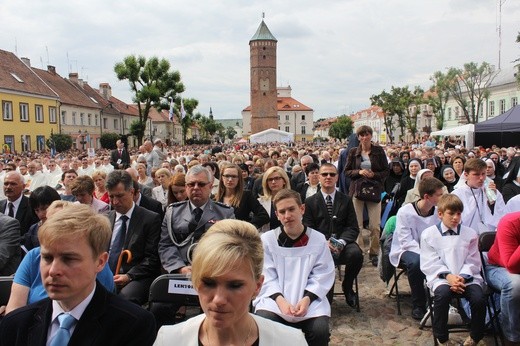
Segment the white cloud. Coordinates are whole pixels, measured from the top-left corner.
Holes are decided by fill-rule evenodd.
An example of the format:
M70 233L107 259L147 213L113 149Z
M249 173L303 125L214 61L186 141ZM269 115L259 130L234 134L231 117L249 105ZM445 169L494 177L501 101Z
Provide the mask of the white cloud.
M30 57L34 66L41 67L49 61L63 77L70 72L77 72L93 86L106 81L112 85L114 95L130 103L131 97L127 83L118 81L113 71L114 64L130 54L168 58L174 69L179 70L186 88L184 96L199 99L199 112L207 114L211 105L216 118L240 117L240 111L249 104L249 41L259 25L263 11L266 15L265 20L272 33L278 40L278 85L291 85L294 97L314 109L317 118L355 111L369 106L369 97L393 86L418 85L428 89L430 74L450 66L460 66L469 61L498 63L498 18L496 1L482 0L421 0L309 1L267 1L256 3L233 0L216 1L202 0L196 1L174 0L147 1L7 0L0 7L0 49L14 51L16 42L19 56ZM520 15L520 3L516 1L504 2L502 13L502 67L520 56L520 45L515 43Z

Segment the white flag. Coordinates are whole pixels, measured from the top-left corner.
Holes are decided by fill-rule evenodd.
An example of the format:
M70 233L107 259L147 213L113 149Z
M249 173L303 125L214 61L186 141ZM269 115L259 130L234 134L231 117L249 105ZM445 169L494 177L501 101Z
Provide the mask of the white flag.
M173 121L174 113L174 107L173 98L171 98L169 113L169 120L172 121Z
M180 110L181 120L186 116L186 111L185 111L182 98L181 99L181 106Z

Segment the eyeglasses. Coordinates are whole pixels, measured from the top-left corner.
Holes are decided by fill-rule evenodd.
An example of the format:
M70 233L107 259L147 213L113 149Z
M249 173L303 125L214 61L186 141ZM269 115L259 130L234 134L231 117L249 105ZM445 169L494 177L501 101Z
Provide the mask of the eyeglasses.
M222 175L223 178L228 179L236 179L239 177L236 175Z
M331 176L329 177L334 177L338 174L334 172L323 172L319 174L323 177L324 177Z
M284 178L280 177L282 176L277 176L275 177L269 178L268 177L267 182L273 182L278 181Z
M202 188L208 185L210 183L208 182L190 182L185 184L186 186L192 188L196 186L200 187L201 188Z

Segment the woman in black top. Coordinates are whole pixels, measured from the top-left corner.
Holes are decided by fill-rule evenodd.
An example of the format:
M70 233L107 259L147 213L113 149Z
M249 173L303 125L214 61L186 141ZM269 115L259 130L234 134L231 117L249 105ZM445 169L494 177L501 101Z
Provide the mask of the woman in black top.
M238 165L228 163L222 165L219 187L216 199L218 201L233 207L236 219L252 223L256 228L260 228L263 225L269 222L269 216L264 208L249 190L244 190L244 181L242 177L242 171Z

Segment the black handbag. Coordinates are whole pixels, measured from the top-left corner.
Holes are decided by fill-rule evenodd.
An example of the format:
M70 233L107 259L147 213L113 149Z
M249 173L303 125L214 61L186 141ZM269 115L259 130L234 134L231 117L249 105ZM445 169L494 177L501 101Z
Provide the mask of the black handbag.
M354 196L358 199L363 201L374 202L380 202L381 198L382 188L380 183L374 180L369 179L365 177L361 177L355 181L355 189Z

